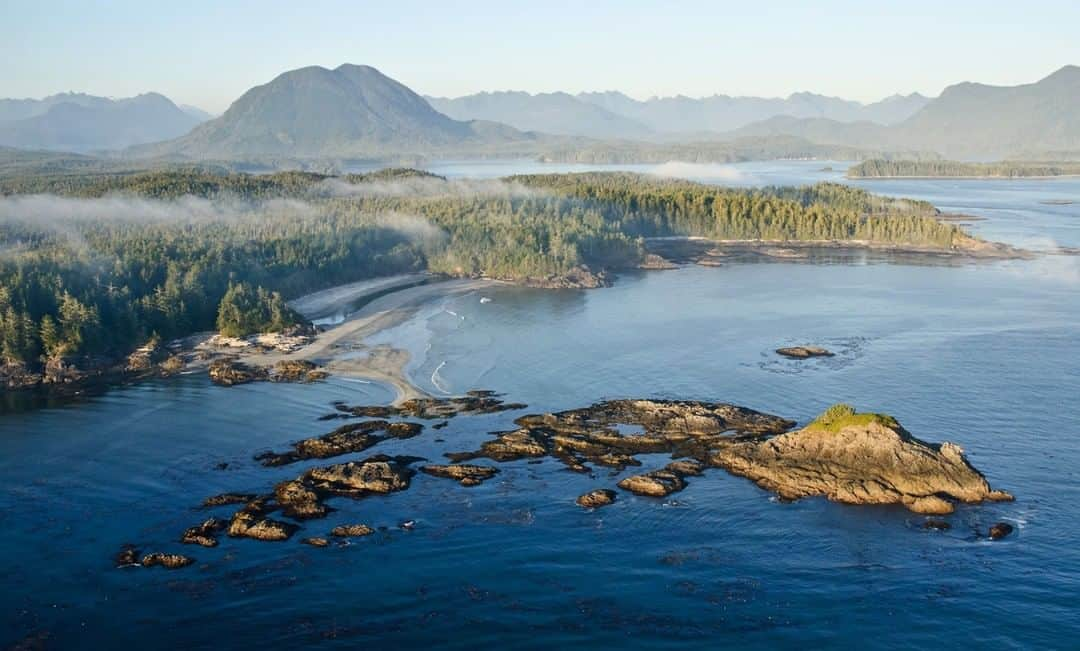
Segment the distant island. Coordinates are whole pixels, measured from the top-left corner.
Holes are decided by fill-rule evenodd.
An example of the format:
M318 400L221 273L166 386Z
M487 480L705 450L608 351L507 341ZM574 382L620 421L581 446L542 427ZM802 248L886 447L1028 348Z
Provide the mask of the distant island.
M988 178L1042 178L1080 175L1080 162L1042 162L1006 161L991 163L974 163L940 160L893 160L874 159L864 161L850 168L847 173L848 178Z

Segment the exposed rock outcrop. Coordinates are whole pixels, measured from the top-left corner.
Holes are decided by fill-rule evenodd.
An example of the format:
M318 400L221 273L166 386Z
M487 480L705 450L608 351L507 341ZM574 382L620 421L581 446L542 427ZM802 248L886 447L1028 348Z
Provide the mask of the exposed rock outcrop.
M703 457L708 450L733 438L752 437L783 432L793 426L795 422L728 404L687 401L640 400L611 400L585 408L549 414L527 415L515 420L521 429L498 433L496 439L484 442L477 451L448 453L446 457L456 462L484 457L503 462L527 458L551 456L559 460L571 471L589 472L588 463L618 469L641 464L633 455L668 452L678 456ZM637 426L644 431L626 434L620 431L620 427Z
M160 566L169 569L177 569L185 567L194 563L194 559L180 554L172 554L160 552L153 552L142 557L140 564L144 567L149 567Z
M960 447L950 443L932 445L915 438L890 417L876 414L857 414L847 406L837 406L805 428L764 441L744 441L721 447L709 456L709 463L748 478L783 498L792 500L817 494L838 502L853 504L900 504L915 512L927 514L945 514L953 511L953 501L968 502L1012 499L1006 492L992 490L984 477L967 462Z
M453 479L457 481L463 486L469 487L478 485L498 474L499 470L495 467L464 464L458 465L427 465L419 467L420 471L433 476Z
M235 358L222 358L211 363L208 369L208 374L213 383L223 386L230 386L268 379L269 374L266 369L242 363Z
M300 543L315 547L326 547L330 544L328 540L324 538L320 537L309 537L301 540Z
M225 505L240 504L245 504L250 502L256 498L256 495L244 493L223 493L206 498L201 505L206 508Z
M415 472L399 459L379 455L366 460L313 468L303 475L303 483L320 492L360 497L370 494L385 494L407 489Z
M594 272L586 265L579 265L566 272L542 277L531 277L521 280L520 284L530 287L553 289L591 289L609 287L612 281L608 273L603 270Z
M114 558L116 566L120 568L131 567L139 564L140 552L135 546L129 544L123 546Z
M321 369L315 363L305 360L281 360L276 363L268 373L268 378L275 382L299 382L308 383L324 379L329 376L329 373Z
M805 359L815 357L831 357L835 354L823 347L811 346L797 346L793 347L787 347L776 349L776 353L782 356L794 359Z
M271 519L243 508L234 515L228 528L228 536L233 537L244 537L264 541L282 541L291 537L299 529L296 525Z
M181 542L185 544L195 544L207 547L213 547L217 546L218 542L216 538L216 534L225 528L225 523L217 518L209 518L199 525L190 528L186 530L181 538Z
M647 473L628 477L619 482L618 486L623 489L639 495L655 497L664 497L672 493L683 490L686 486L685 477L701 475L705 466L699 462L684 460L669 463L664 468Z
M363 451L389 438L410 438L419 434L424 427L420 424L405 422L390 423L384 420L371 420L342 426L325 435L302 440L293 445L293 450L283 453L267 452L254 457L267 466L282 466L302 460L327 458Z
M369 526L362 524L351 524L349 525L343 525L335 527L331 530L330 535L336 537L361 537L373 534L374 530Z
M350 406L342 402L333 403L337 413L323 416L324 420L343 417L387 418L397 416L443 420L459 415L471 415L497 413L504 411L523 409L526 405L519 403L505 403L497 393L489 390L474 390L466 392L463 396L447 398L418 398L407 400L396 406L377 405L373 406Z
M610 489L596 489L580 496L575 500L576 504L585 508L596 508L612 504L617 498L616 492Z
M999 540L1008 536L1014 531L1014 527L1008 523L998 522L991 526L988 533L988 537L992 540Z

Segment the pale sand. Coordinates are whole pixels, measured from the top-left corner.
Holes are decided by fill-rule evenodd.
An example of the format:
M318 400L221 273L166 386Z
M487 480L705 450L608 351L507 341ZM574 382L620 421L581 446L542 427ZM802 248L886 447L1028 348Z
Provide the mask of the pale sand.
M359 281L308 294L289 302L289 306L308 319L313 320L332 316L366 296L400 287L416 284L432 277L429 273L422 272L417 273L403 274Z
M424 285L409 287L378 297L347 317L346 321L317 335L313 342L294 352L243 352L240 357L246 362L267 367L283 360L308 360L321 366L333 374L377 381L391 385L397 393L395 404L408 399L429 396L408 380L404 369L410 358L409 352L385 344L371 347L364 344L365 339L405 321L414 315L420 306L433 299L470 292L497 284L495 280L459 280L434 281ZM385 291L399 285L407 285L425 279L425 274L410 274L386 279L382 282L354 283L303 297L293 302L294 308L308 317L308 310L314 313L325 313L360 300L365 296ZM353 357L342 357L347 353L357 351L364 353Z

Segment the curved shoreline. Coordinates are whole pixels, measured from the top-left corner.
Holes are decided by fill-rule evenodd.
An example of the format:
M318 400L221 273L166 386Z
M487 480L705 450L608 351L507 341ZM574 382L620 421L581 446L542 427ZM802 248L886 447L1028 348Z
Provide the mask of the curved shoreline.
M293 302L311 310L323 310L339 306L341 302L355 302L374 294L382 294L353 313L346 315L344 321L319 333L312 342L293 352L244 351L238 356L243 362L261 366L271 366L282 361L309 361L334 374L379 382L390 386L396 393L394 405L410 399L431 396L411 382L404 369L412 357L407 350L384 344L370 346L363 342L371 337L407 321L424 305L434 299L471 292L500 283L493 280L457 279L436 281L421 285L409 284L418 280L412 275L392 277L391 282L364 282L345 285L302 297ZM399 290L385 293L393 282L405 282L406 286Z

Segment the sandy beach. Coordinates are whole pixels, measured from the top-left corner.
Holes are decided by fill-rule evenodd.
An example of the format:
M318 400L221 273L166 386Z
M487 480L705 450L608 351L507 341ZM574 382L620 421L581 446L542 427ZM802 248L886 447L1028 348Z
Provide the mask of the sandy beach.
M293 352L244 351L239 354L244 362L267 367L284 360L307 360L319 365L332 374L378 381L392 386L396 393L395 403L428 395L411 383L405 373L405 367L410 359L409 352L389 345L368 346L365 340L412 317L423 304L435 299L474 291L495 285L497 281L468 279L436 280L420 285L415 284L429 278L428 274L407 274L375 280L348 284L304 296L293 301L291 305L309 319L335 313L370 296L379 295L354 313L345 315L345 321L318 334L311 343Z

